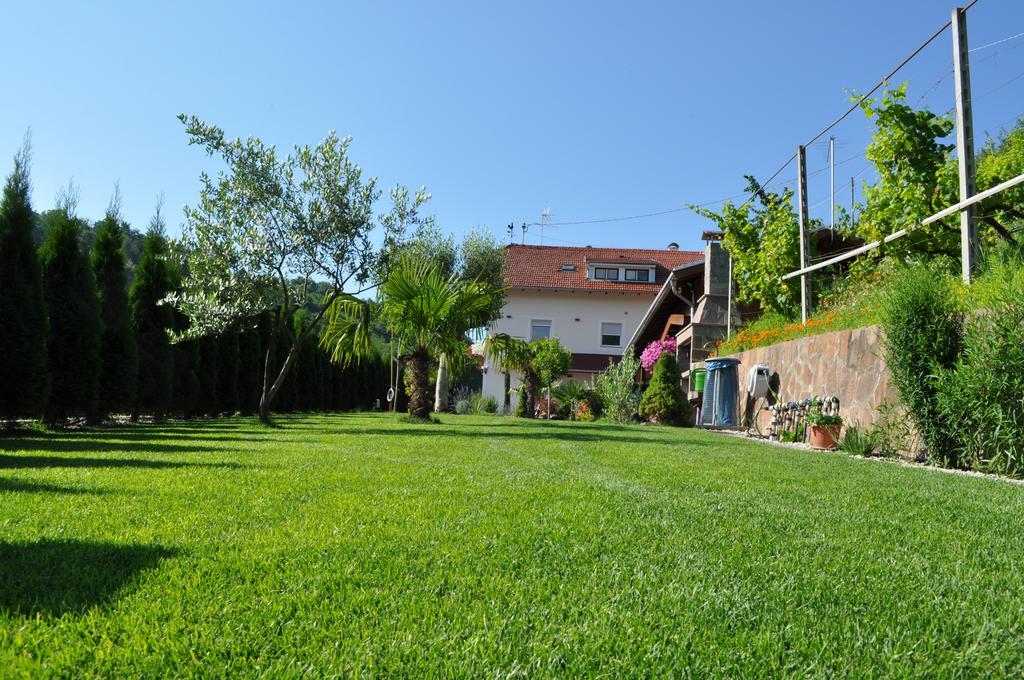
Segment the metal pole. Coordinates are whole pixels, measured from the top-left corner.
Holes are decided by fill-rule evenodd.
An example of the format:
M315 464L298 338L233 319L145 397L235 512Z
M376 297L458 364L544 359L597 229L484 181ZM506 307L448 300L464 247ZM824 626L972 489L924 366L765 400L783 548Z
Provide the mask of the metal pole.
M830 230L834 238L835 231L835 137L830 135L829 144L830 172Z
M965 201L976 193L975 176L975 160L973 144L973 120L970 87L970 77L966 13L961 7L952 11L953 56L956 103L956 133L959 179L960 200ZM977 208L971 204L960 213L961 235L962 275L964 281L969 284L978 262Z
M806 154L804 145L800 145L797 152L798 160L798 195L800 264L802 270L809 266L809 243L808 232L809 228L806 174ZM810 282L808 274L803 274L800 279L801 299L801 315L802 323L806 323L808 318L810 298Z

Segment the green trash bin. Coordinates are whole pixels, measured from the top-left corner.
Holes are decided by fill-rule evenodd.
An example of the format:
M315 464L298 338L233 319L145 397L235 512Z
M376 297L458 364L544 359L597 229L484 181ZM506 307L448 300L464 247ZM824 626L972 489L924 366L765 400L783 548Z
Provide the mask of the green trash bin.
M693 386L693 391L703 393L707 374L705 368L698 368L692 370L691 375Z

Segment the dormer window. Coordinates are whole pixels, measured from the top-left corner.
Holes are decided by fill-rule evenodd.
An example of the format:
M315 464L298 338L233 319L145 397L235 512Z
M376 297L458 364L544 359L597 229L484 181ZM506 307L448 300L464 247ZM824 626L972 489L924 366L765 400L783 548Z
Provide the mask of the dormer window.
M588 275L591 280L600 281L609 281L629 283L655 283L655 273L656 265L640 262L617 264L610 262L594 262L588 264Z

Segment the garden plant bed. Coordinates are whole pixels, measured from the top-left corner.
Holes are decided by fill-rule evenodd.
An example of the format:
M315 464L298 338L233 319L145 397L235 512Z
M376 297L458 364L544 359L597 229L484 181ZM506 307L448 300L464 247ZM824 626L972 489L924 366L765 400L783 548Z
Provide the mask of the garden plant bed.
M649 675L715 672L724 675L1015 675L1024 672L1024 575L1016 563L1024 548L1024 489L986 479L778 447L692 429L599 423L537 422L486 416L441 416L442 424L415 425L384 414L283 416L274 430L242 418L0 439L0 668L7 674L74 676L231 675Z

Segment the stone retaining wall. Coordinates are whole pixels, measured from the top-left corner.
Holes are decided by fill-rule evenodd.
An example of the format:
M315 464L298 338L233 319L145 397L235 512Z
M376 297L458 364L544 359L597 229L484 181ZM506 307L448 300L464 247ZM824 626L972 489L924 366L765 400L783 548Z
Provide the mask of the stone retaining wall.
M729 355L741 361L739 369L741 394L745 394L747 373L754 364L766 364L780 376L780 400L796 402L814 394L823 396L836 395L840 400L840 413L845 423L865 425L873 423L877 417L877 407L886 401L896 402L898 396L890 380L890 374L882 358L881 331L877 326L825 333ZM767 413L763 412L759 415L763 433L767 433L769 418Z

